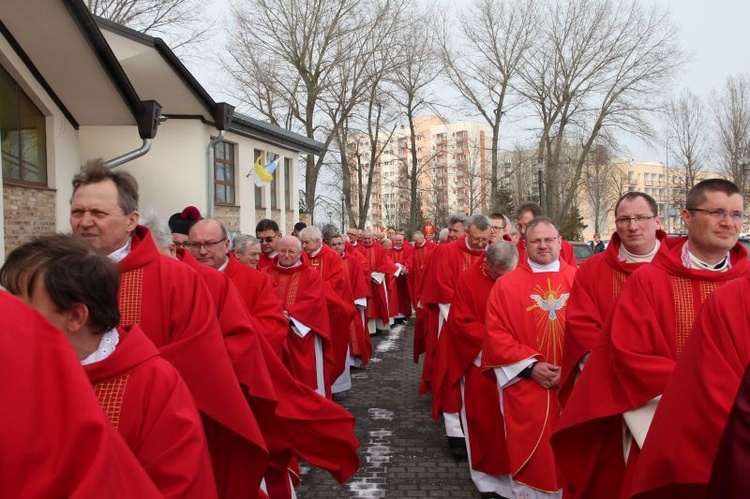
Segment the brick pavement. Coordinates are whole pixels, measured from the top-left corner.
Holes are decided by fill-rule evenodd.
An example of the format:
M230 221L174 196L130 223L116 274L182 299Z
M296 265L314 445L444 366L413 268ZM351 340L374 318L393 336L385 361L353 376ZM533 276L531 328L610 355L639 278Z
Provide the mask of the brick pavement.
M361 464L359 472L345 484L341 485L325 472L302 463L302 483L297 493L299 499L364 498L448 498L459 499L480 497L469 477L467 460L456 461L449 453L441 421L438 425L430 417L430 396L418 396L421 367L412 362L413 318L405 327L395 326L389 334L373 338L373 358L369 366L363 369L353 370L353 388L336 399L357 418L356 432L361 444L360 450Z

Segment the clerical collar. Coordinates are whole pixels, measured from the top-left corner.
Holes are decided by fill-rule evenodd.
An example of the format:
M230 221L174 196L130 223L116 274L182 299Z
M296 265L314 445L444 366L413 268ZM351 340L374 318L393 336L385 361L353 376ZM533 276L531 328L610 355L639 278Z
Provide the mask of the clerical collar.
M228 266L228 265L230 259L228 254L223 264L218 268L219 271L224 272Z
M93 352L85 358L80 361L82 366L88 365L103 361L113 353L114 353L115 349L119 342L119 335L116 328L114 328L103 334L100 340L97 350Z
M641 255L635 254L628 251L625 246L621 244L619 249L618 256L619 260L623 261L626 263L634 263L651 262L653 258L656 254L660 246L660 241L656 238L654 248L648 253Z
M323 244L321 244L320 247L309 256L311 258L315 258L321 251L323 247Z
M686 241L683 247L681 256L683 265L687 268L717 272L723 272L728 271L731 267L730 256L729 251L722 260L715 264L710 264L696 257L689 249L688 241Z
M294 264L292 265L287 267L280 264L280 262L277 262L277 264L279 268L288 269L297 267L302 265L302 261L300 260L299 260Z
M558 272L560 269L560 263L559 259L549 264L545 265L538 264L534 262L529 259L526 259L533 273L552 272Z
M415 244L415 247L421 248L422 247L426 244L426 240L425 240L421 243L423 244Z
M107 256L112 262L117 263L121 262L131 251L132 240L132 236L127 238L128 239L124 246L107 255Z

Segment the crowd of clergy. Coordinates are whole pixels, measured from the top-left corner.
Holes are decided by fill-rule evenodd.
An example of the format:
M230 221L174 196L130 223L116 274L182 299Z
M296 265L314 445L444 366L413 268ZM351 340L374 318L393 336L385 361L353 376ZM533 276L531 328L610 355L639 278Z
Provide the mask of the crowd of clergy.
M74 176L69 234L41 235L9 253L0 275L0 374L4 374L3 400L15 409L0 411L0 497L294 498L300 481L300 460L323 469L343 484L360 467L354 417L334 400L352 387L351 370L369 365L373 337L409 320L414 322L413 359L422 366L419 394L431 394L433 420L443 422L449 453L468 460L468 471L481 498L689 498L750 496L750 291L747 250L737 241L745 220L742 194L734 183L719 178L702 181L688 193L681 216L689 235L670 238L662 229L657 203L646 193L628 192L614 206L614 232L607 248L578 267L572 247L536 203L524 203L512 214L452 215L441 232L429 221L409 239L403 229L374 230L297 225L285 236L273 219L260 220L255 235L230 235L222 223L189 206L166 220L138 214L138 182L129 174L91 160Z

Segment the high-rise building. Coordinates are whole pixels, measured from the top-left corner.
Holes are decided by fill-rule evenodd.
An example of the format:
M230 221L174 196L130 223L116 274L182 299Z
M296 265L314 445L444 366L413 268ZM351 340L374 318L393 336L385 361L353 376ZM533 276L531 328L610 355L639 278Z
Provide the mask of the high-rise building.
M404 226L409 224L409 212L411 197L409 179L413 171L412 150L415 149L417 161L415 174L422 219L432 219L436 225L443 225L450 214L458 212L468 214L487 210L489 199L489 178L492 134L489 125L468 121L451 122L435 116L420 116L415 119L413 140L408 126L400 126L389 136L384 137L377 146L379 157L373 166L369 164L370 143L367 135L353 133L348 147L352 192L352 205L357 208L360 194L366 195L367 173L373 167L373 181L369 201L369 218L371 227ZM363 191L359 192L361 174Z

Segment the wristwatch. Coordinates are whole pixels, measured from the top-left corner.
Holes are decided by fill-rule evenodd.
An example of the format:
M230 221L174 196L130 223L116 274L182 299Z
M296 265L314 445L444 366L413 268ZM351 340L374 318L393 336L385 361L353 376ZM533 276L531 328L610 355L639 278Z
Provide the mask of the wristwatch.
M534 361L517 375L519 378L526 379L530 379L532 376L532 372L534 367L537 363L537 361Z

